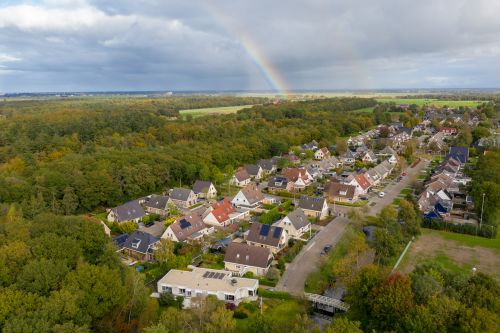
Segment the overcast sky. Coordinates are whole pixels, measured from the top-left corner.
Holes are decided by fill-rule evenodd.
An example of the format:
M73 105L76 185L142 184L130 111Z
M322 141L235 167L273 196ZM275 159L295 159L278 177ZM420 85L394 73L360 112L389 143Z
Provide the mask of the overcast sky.
M54 91L143 90L255 90L284 89L343 89L500 87L500 1L496 0L282 0L180 0L0 0L0 92Z

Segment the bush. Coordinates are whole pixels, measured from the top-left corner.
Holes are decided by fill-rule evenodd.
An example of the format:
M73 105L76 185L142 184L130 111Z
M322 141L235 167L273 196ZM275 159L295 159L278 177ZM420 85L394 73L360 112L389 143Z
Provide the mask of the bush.
M127 221L129 222L123 222L119 224L119 228L122 233L132 234L138 227L136 223L131 221Z
M233 318L238 319L244 319L248 318L248 316L245 312L237 310L235 310L233 314Z
M452 232L479 236L487 238L494 238L496 235L496 226L493 226L484 224L480 230L478 226L467 224L456 224L450 223L437 219L423 219L422 223L422 227L431 229L451 231Z
M185 298L181 296L177 296L177 297L172 294L167 292L168 293L161 293L159 299L159 304L166 307L175 307L182 310L182 306L184 299Z
M267 273L266 275L266 279L275 281L279 279L280 277L280 271L278 269L274 268L270 268Z
M286 300L291 299L291 295L288 292L274 291L267 290L260 288L258 290L258 295L266 298L279 299Z
M277 285L277 281L276 280L272 280L264 278L260 278L262 279L259 279L259 284L262 285L266 286L275 287Z
M246 272L243 276L243 277L248 278L254 278L254 273L252 272Z

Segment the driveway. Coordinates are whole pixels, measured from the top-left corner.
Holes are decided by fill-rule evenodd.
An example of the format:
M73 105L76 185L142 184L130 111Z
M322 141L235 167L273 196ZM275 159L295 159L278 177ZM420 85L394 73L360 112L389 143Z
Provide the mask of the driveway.
M145 226L141 224L138 229L140 231L146 232L156 237L161 237L165 228L164 225L165 224L161 221L156 221L152 226L148 227Z
M334 219L317 234L302 250L288 266L282 277L276 287L275 290L285 291L299 295L303 293L306 279L308 275L318 269L321 256L320 255L321 252L326 245L332 245L334 247L343 234L349 221L348 218L338 217Z

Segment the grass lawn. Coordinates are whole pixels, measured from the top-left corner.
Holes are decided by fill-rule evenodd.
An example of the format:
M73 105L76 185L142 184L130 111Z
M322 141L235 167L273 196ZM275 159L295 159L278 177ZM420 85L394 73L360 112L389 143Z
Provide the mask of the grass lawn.
M500 278L500 239L488 239L470 235L466 235L427 229L423 229L420 237L413 243L398 269L409 274L419 263L432 261L440 264L444 267L453 271L458 272L470 271L474 267L497 278Z
M472 101L468 100L462 101L453 100L447 101L448 100L428 99L423 98L419 99L395 98L377 98L377 101L382 102L393 102L396 104L415 104L420 106L423 105L431 105L442 106L446 105L451 107L466 106L470 107L474 107L481 103L480 101Z
M240 110L245 108L249 108L253 106L254 105L243 105L239 106L216 107L210 108L192 109L184 110L180 110L180 114L182 118L184 118L188 115L192 115L194 119L195 118L212 114L228 114L235 113Z

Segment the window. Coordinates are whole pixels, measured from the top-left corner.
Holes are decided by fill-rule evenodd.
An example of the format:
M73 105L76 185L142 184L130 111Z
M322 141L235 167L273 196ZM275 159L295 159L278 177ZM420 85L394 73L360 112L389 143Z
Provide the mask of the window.
M185 294L186 292L187 291L183 288L179 288L179 293L181 294Z
M254 296L254 291L253 290L249 290L248 292L249 296Z
M172 293L172 288L167 286L162 286L162 292L165 293Z
M192 294L192 291L190 290L187 291L187 295L189 298Z
M226 294L225 296L225 300L228 301L234 301L235 298L234 295L232 295Z

